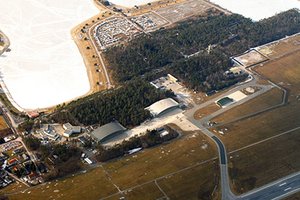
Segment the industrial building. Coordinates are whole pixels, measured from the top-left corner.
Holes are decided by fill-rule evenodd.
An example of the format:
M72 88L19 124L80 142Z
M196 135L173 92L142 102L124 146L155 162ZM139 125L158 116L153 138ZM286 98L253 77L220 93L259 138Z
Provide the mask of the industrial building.
M126 131L126 128L122 126L119 122L115 121L110 123L109 123L102 126L96 129L89 134L96 140L96 141L101 143L104 142L105 142L123 133Z
M221 107L225 107L233 103L235 101L233 99L228 97L225 97L220 99L215 103Z
M81 133L82 128L79 126L74 126L69 123L65 123L64 125L63 123L63 127L65 131L64 130L63 136L68 137L70 137L72 134Z
M171 98L166 98L168 99L163 99L159 101L158 101L146 108L145 109L149 110L153 117L157 117L162 115L174 109L179 107L179 105L176 101Z

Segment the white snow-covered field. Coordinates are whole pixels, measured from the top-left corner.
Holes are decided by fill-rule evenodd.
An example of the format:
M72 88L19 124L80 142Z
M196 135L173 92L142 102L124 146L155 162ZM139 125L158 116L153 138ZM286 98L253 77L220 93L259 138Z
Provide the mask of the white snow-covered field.
M47 108L83 95L89 91L90 87L86 70L83 60L76 45L71 36L71 29L80 23L99 12L91 0L0 0L1 9L0 16L0 29L9 37L11 44L11 52L6 53L0 57L0 68L1 76L15 102L23 109L28 109Z
M124 7L129 8L136 6L138 6L142 5L156 1L159 1L157 0L108 0L110 3Z
M298 0L209 0L212 2L234 13L237 13L249 18L250 18L255 21L258 21L262 19L270 17L278 13L289 10L289 9L296 8L300 9L300 1Z

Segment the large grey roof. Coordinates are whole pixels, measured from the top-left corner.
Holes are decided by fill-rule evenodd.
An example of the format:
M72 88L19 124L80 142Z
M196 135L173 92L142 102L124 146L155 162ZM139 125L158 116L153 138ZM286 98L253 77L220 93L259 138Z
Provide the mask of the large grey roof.
M112 134L127 130L126 129L126 128L122 126L119 122L112 122L107 124L106 124L96 129L90 133L91 135L99 141L100 141Z

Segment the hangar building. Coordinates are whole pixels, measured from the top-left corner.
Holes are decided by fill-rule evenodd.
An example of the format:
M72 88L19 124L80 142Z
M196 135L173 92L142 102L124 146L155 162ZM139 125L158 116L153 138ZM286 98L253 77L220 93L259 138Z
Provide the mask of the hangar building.
M179 107L179 105L176 101L171 98L165 98L167 99L163 99L159 101L158 101L146 108L145 109L149 110L152 115L153 116L155 117L160 116L174 109Z
M89 134L97 141L101 143L101 142L105 142L125 132L126 130L126 128L122 126L119 122L116 121L109 123L102 126L96 129Z

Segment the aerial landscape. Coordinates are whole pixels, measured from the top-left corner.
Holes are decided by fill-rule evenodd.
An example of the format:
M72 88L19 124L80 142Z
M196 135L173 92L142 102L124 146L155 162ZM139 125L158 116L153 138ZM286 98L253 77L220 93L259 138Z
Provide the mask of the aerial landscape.
M83 200L141 199L158 200L180 199L221 200L300 200L300 0L108 0L0 0L1 9L0 18L0 200Z

